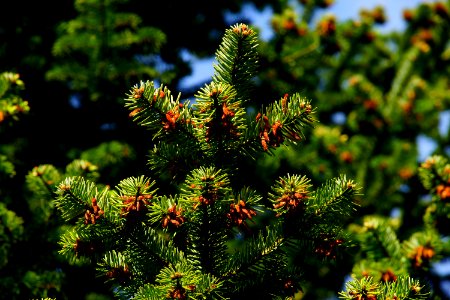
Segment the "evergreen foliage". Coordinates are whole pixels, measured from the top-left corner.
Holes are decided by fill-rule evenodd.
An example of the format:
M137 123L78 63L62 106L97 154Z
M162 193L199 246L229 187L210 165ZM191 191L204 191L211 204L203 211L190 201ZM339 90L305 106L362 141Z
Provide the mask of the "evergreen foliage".
M334 259L347 242L342 226L357 206L353 198L359 194L359 187L343 174L315 188L305 176L288 174L280 177L272 186L270 193L264 194L245 184L246 169L242 169L239 162L245 159L252 159L259 153L269 154L278 147L296 144L303 136L303 129L314 125L314 110L310 102L298 94L286 95L255 113L246 112L246 106L252 95L249 91L258 63L256 31L241 22L227 29L216 55L215 73L212 82L199 89L194 103L180 100L181 96L174 97L169 89L163 85L156 87L152 81L141 82L132 87L125 100L133 121L149 130L154 142L154 149L149 152L150 176L141 175L124 178L115 187L102 186L83 176L68 176L59 184L55 204L64 219L75 224L72 229L64 233L60 241L62 254L71 260L82 260L97 263L99 274L109 280L117 297L143 299L214 299L218 298L243 299L250 297L291 297L301 289L300 280L307 280L303 275L302 262L306 256L316 256L325 259ZM157 187L161 180L169 180L171 188L166 191ZM266 224L257 221L264 217L268 218Z
M449 230L449 128L436 129L442 112L449 113L449 1L429 1L403 12L406 30L384 34L377 30L388 19L382 7L361 11L359 19L342 21L327 13L314 24L316 14L333 4L333 0L259 1L252 6L261 9L268 1L275 14L271 20L276 35L266 42L257 41L256 30L240 23L228 29L216 53L213 81L175 96L171 92L190 69L184 54L208 55L218 43L225 20L223 11L236 12L248 1L230 0L185 2L105 1L56 1L50 10L41 11L42 3L17 0L0 9L0 63L7 72L0 74L0 290L3 299L81 299L140 298L323 299L339 296L344 299L447 299L450 295L443 284L450 276L436 273L436 266L450 257ZM431 137L438 147L428 159L418 158L418 138ZM123 114L123 89L132 86L124 102L139 129Z
M84 119L81 123L76 117L74 122L79 123L76 132L90 131L91 139L84 135L80 135L80 139L75 145L76 150L80 150L80 145L84 145L83 150L97 146L101 137L101 142L108 142L115 141L136 143L128 133L127 119L120 114L122 108L121 99L118 95L122 91L124 86L130 86L142 78L155 79L171 82L177 75L173 68L161 68L160 65L165 63L160 56L161 47L166 43L166 35L158 28L154 26L145 26L141 16L129 11L128 1L116 0L111 1L93 0L91 1L74 1L74 7L77 13L75 17L59 24L57 28L57 36L52 48L52 54L54 58L51 68L45 74L46 80L64 89L68 96L66 102ZM76 156L71 158L79 158L80 152Z
M33 112L10 132L20 139L23 154L21 158L26 170L41 163L48 163L65 166L67 162L79 157L82 151L113 140L131 145L140 155L135 158L145 157L148 145L139 140L140 134L130 135L130 124L122 114L121 96L123 89L137 82L136 78L162 81L176 89L180 79L191 73L190 60L185 57L186 52L195 57L210 54L219 42L221 29L228 25L225 11L238 12L248 0L217 0L213 6L206 0L197 1L193 3L176 1L109 1L104 0L90 1L53 1L50 9L42 9L42 3L25 0L10 1L0 11L0 64L2 68L21 74L21 78L28 83L27 97ZM55 138L50 133L55 128L64 128L64 133ZM136 169L141 165L141 161L127 168ZM257 7L262 7L268 0L258 1ZM39 147L35 145L48 145L48 147ZM165 39L169 34L172 39ZM98 101L91 101L91 96Z
M58 297L59 298L86 297L88 293L96 292L105 295L109 292L104 288L90 285L96 281L93 273L78 264L70 265L58 252L57 244L61 233L68 229L68 224L64 224L57 214L52 199L59 183L65 176L84 176L94 181L99 178L98 167L84 160L78 159L68 164L63 172L52 165L46 164L37 166L24 175L22 170L23 166L19 160L18 155L20 142L16 136L10 134L11 129L20 122L30 110L28 102L22 98L25 86L17 73L5 72L0 75L1 97L1 108L0 113L3 117L0 129L0 138L2 142L0 147L0 287L2 298L13 299ZM92 149L85 154L96 151L97 160L112 155L104 151ZM75 279L83 288L72 286ZM120 152L116 152L115 160L120 161ZM82 272L85 280L79 277Z
M22 98L19 94L24 88L24 83L20 78L19 74L10 72L4 72L0 74L0 124L2 125L2 129L6 127L5 125L13 121L17 121L20 115L29 111L28 102Z
M408 277L400 277L394 281L386 282L382 284L373 281L372 277L366 277L360 280L351 281L346 284L347 292L340 293L340 298L343 299L406 299L429 299L429 294L419 282Z
M23 81L19 78L19 74L8 72L4 72L0 74L0 137L3 135L13 122L18 120L21 115L29 110L28 103L22 99L20 93L24 86ZM0 222L0 270L4 269L10 259L12 250L14 245L23 238L24 227L23 226L23 219L13 211L7 208L12 200L10 191L1 188L0 191ZM14 152L11 152L10 146L3 142L0 146L0 175L1 185L7 184L15 177L16 173L14 162Z
M106 289L91 287L88 280L96 279L93 274L79 264L70 265L58 252L57 244L61 233L69 229L68 224L64 224L55 212L55 206L52 201L58 183L66 176L82 175L92 179L98 177L97 167L83 160L76 160L67 165L65 172L58 169L51 165L40 165L33 168L26 176L24 199L26 199L20 216L11 211L6 210L2 202L2 227L4 235L2 239L2 250L8 250L2 258L1 273L2 280L0 284L3 296L12 299L39 297L59 297L57 298L86 297L84 293L96 291L102 293L107 293ZM76 279L79 284L85 284L87 288L72 288L70 282ZM84 273L86 280L78 278L79 273Z
M447 113L450 106L448 48L450 22L448 1L432 1L404 11L405 31L382 33L380 26L388 19L382 6L361 10L359 18L342 20L327 11L334 1L306 0L299 3L289 2L272 17L273 38L261 44L261 74L256 92L266 96L301 89L303 94L316 100L318 125L306 133L309 138L302 145L302 155L298 155L295 148L278 148L272 156L259 161L259 167L252 176L256 184L266 185L284 171L301 170L315 184L321 184L329 178L344 172L363 186L364 197L358 198L361 208L355 213L348 231L355 241L355 246L341 263L319 273L311 273L311 285L304 288L304 300L330 297L343 287L346 274L355 274L358 279L368 273L377 281L390 266L395 276L409 275L417 279L423 277L432 284L435 299L450 297L441 284L449 278L436 276L431 266L448 256L448 230L442 229L448 226L448 217L441 205L427 201L430 191L421 182L419 165L425 160L419 154L418 140L424 137L432 139L436 146L433 154L448 158L450 139L449 128L438 127L442 113ZM411 267L412 254L419 245L432 247L433 257L417 271ZM325 287L322 282L335 282ZM432 213L438 206L440 213ZM320 18L313 18L321 12Z
M380 33L377 26L383 24L387 18L382 7L361 11L359 19L341 21L331 14L323 14L316 24L312 24L312 17L325 7L332 5L332 1L304 0L300 7L288 6L271 20L276 36L261 45L262 65L258 91L265 95L289 92L300 86L305 94L317 100L319 109L316 115L321 124L312 130L310 139L305 144L307 155L299 156L287 153L292 149L280 148L277 158L293 168L306 168L312 179L318 182L342 172L351 175L365 187L365 200L361 203L365 211L377 212L386 215L393 207L406 205L405 198L414 195L420 196L424 192L417 183L417 161L418 157L417 138L423 136L432 138L437 144L436 152L447 156L445 148L449 143L448 127L441 134L438 129L440 113L447 110L450 105L448 93L448 58L449 9L446 3L439 1L420 4L416 9L405 11L406 28L403 32ZM277 167L268 163L259 173L276 173ZM409 185L410 192L401 192L400 187ZM376 201L381 197L388 197L390 201ZM409 201L408 208L413 207L417 201Z
M1 282L6 287L2 297L13 299L33 298L47 295L62 298L72 297L78 299L95 295L105 294L105 290L84 266L71 266L61 260L55 251L58 232L64 229L55 213L54 205L49 205L52 189L38 189L38 185L26 186L26 176L33 166L43 167L47 171L58 169L60 176L69 176L63 171L68 161L81 158L97 165L104 183L116 183L120 177L137 170L135 150L140 144L123 143L134 141L128 131L120 131L121 119L117 114L123 108L116 101L123 88L136 80L135 71L147 71L137 76L160 75L155 66L159 61L159 51L164 43L162 31L154 29L168 23L154 22L155 14L145 14L148 8L136 10L136 1L132 4L120 1L78 1L75 9L72 1L52 2L52 9L43 11L40 2L18 1L11 2L0 10L0 37L3 42L0 48L1 66L18 71L28 84L26 95L32 110L22 121L10 126L20 114L28 111L28 103L16 98L3 101L13 93L2 94L10 87L19 88L17 75L7 74L1 78L0 167L0 199L3 214L8 222L1 244L5 262L0 269ZM164 78L168 81L187 74L186 63L178 57L167 64L172 66ZM208 35L209 29L224 22L221 10L215 5L213 9L217 17L202 24L196 32L201 39ZM191 49L192 46L180 43L179 39L170 41L171 49ZM96 72L106 65L115 65L114 70L108 69L108 77L98 78L105 73ZM57 184L60 177L42 175ZM104 25L108 34L107 38L97 30ZM140 15L121 13L132 9ZM161 2L158 7L171 6L169 2ZM115 43L102 43L112 37ZM27 188L35 189L35 198ZM89 92L97 101L91 103ZM57 78L70 81L61 81L63 87L57 82ZM103 41L98 48L94 41ZM49 81L45 81L45 73L49 75ZM151 11L162 11L168 9L160 8ZM54 48L55 59L50 55ZM49 162L45 168L40 163ZM242 5L239 0L235 9ZM100 22L107 19L107 25ZM91 47L86 52L86 44ZM14 235L6 235L11 230Z
M122 80L124 85L129 85L138 78L147 77L151 78L160 77L154 66L142 64L136 56L154 55L158 53L166 38L163 32L156 28L141 26L142 19L136 14L119 11L120 7L127 1L102 1L94 0L90 1L75 1L74 6L79 15L75 18L60 24L58 30L60 36L53 44L52 54L60 60L54 67L47 72L47 79L61 81L68 85L73 92L87 92L90 99L94 101L104 100L107 90L118 84L118 80ZM131 59L118 59L121 57L128 57Z
M354 280L346 283L346 292L339 293L343 299L353 299L359 295L365 295L366 299L391 299L395 296L399 299L444 299L448 296L438 288L430 289L435 281L431 272L432 263L450 255L450 245L448 240L441 238L448 236L448 227L441 222L448 222L450 216L449 212L450 206L448 199L450 165L446 157L435 155L423 162L418 170L422 185L430 192L431 198L425 209L423 217L423 225L421 229L413 232L406 240L400 242L395 232L399 226L399 220L391 220L377 216L366 216L363 226L355 226L351 229L359 239L362 251L360 257L356 259L357 263L353 268Z

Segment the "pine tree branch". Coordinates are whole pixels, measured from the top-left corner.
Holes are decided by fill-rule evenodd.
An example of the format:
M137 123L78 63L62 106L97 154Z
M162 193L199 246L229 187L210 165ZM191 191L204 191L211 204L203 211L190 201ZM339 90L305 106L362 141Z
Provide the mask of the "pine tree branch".
M90 203L97 195L97 191L94 183L90 181L86 180L82 177L68 177L60 183L56 192L57 196L55 203L56 206L61 213L63 218L68 221L80 215L90 208Z
M257 135L253 137L261 144L263 152L273 148L278 147L287 141L295 144L303 138L304 140L303 127L307 126L311 127L316 120L312 117L313 109L308 100L295 93L290 97L286 93L284 97L265 108L263 113L258 113L253 126L249 125L252 133Z
M160 139L164 137L166 139L177 140L190 139L194 138L192 131L191 118L191 110L189 102L183 103L180 102L180 95L174 100L170 90L162 85L156 89L153 82L147 81L135 86L127 95L125 102L125 106L131 111L130 115L137 124L147 127L153 134L153 139Z
M352 180L348 180L345 175L341 175L340 177L329 180L316 190L308 201L307 210L311 213L320 218L325 218L330 220L328 221L349 217L353 211L355 211L357 204L353 201L353 197L360 194L360 189Z
M245 24L237 24L226 30L219 48L216 53L216 59L218 63L214 65L215 72L213 76L213 81L217 83L228 83L236 89L239 100L245 102L249 100L250 94L252 87L252 77L256 74L256 70L258 63L258 55L257 50L258 44L256 32Z
M129 234L127 243L129 244L130 250L128 255L130 255L145 265L149 264L144 262L149 259L163 266L174 265L180 262L184 262L186 261L184 253L175 246L172 241L168 241L156 231L151 228L142 228L144 227L136 229ZM159 269L157 266L155 270Z
M279 279L280 275L284 278L290 275L287 269L284 245L285 240L281 234L281 229L280 224L274 224L273 226L267 227L265 231L245 241L245 245L235 252L230 255L227 271L219 278L231 289L232 288L242 291L258 286L268 292L275 286L281 283L273 281L274 277Z
M389 225L388 223L379 218L368 218L365 222L365 227L370 234L364 241L362 244L362 246L365 250L370 258L374 260L384 257L388 257L395 261L399 262L403 262L403 258L401 246L399 241L393 229Z
M225 252L227 239L228 235L226 223L226 213L232 199L231 191L229 187L229 181L227 176L222 170L218 170L214 167L206 168L203 167L193 170L187 177L181 195L182 205L188 209L185 216L190 220L187 224L188 230L189 251L186 256L201 269L208 273L215 274L220 274L227 259Z
M365 277L360 280L354 280L346 283L346 292L339 293L339 298L342 299L400 299L398 300L407 299L429 299L430 295L427 286L420 285L419 281L413 279L408 276L403 276L394 281L381 284L373 282L373 277Z

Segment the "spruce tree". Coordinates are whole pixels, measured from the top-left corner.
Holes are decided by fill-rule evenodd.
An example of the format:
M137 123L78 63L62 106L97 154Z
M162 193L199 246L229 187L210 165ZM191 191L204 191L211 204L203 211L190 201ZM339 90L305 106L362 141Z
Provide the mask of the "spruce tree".
M302 145L304 155L298 155L295 148L278 148L273 157L267 157L261 161L254 175L255 181L266 184L280 173L301 168L316 185L341 172L355 179L363 188L364 197L359 198L361 207L354 215L348 233L354 236L355 246L341 262L321 272L311 272L311 285L305 287L304 299L315 299L328 297L342 288L347 274L352 274L359 280L369 273L376 286L390 268L394 279L408 273L416 279L427 278L437 297L443 297L442 278L437 277L430 266L448 257L447 233L441 229L448 215L440 214L424 225L423 216L435 205L423 200L429 198L429 191L421 183L419 166L424 160L419 154L419 139L425 137L433 140L436 145L434 153L448 158L449 128L438 128L441 114L447 112L450 102L448 95L449 77L448 35L450 25L448 1L434 1L420 4L403 12L405 30L382 33L380 26L388 19L382 6L362 10L356 19L342 20L326 10L334 1L305 0L298 3L291 2L273 16L272 23L275 35L261 46L261 74L257 91L265 94L287 92L301 88L304 94L315 99L318 107L317 114L320 124L306 134L310 137ZM411 268L414 262L413 248L425 247L434 246L428 266L424 265L420 268ZM319 12L325 12L319 18L315 18ZM318 267L313 264L312 270Z
M250 298L275 299L291 297L301 289L301 282L309 279L302 269L304 262L314 256L326 261L336 258L340 250L350 242L343 231L343 225L356 209L355 196L359 195L359 186L343 174L331 179L319 186L314 186L308 178L301 174L284 174L272 183L267 193L247 185L249 170L242 168L244 160L252 160L260 153L271 155L276 148L292 146L305 139L304 129L315 125L315 110L309 100L297 93L281 94L277 100L254 111L246 107L253 99L254 78L258 65L258 41L256 31L241 22L228 28L216 53L215 72L211 82L198 91L193 102L174 95L166 86L144 81L134 85L126 95L125 104L134 122L147 129L154 144L148 155L149 172L125 178L113 186L98 184L95 179L82 176L69 176L61 181L56 192L55 204L64 219L75 226L62 235L60 252L72 261L84 261L96 264L99 274L106 278L118 298L151 299L246 299Z
M59 24L58 29L59 36L53 46L52 53L58 60L46 75L49 80L55 80L63 82L74 92L83 93L82 97L86 97L90 100L105 102L110 98L104 93L115 85L130 84L143 77L154 78L161 76L155 67L155 61L150 59L152 55L156 55L166 39L165 34L160 30L154 27L142 26L142 19L137 14L125 12L120 9L127 1L115 1L93 0L89 1L75 1L74 6L78 14L74 19ZM144 63L139 59L146 55L149 56L148 62ZM112 96L112 99L118 100L118 97ZM169 80L171 76L162 78ZM122 61L121 57L128 58Z
M98 0L90 1L74 1L74 7L78 13L73 19L60 23L57 28L58 36L53 45L52 52L54 59L52 66L45 74L47 80L51 82L59 82L66 92L67 98L61 100L70 102L73 111L69 115L74 117L73 121L76 125L70 142L76 150L98 146L100 136L102 141L109 142L113 140L124 141L133 141L132 137L127 134L128 130L126 118L120 118L121 107L119 94L125 86L130 86L140 78L164 80L169 82L177 75L170 67L163 71L157 69L159 64L166 63L161 60L159 52L166 39L165 34L155 26L143 26L141 15L127 11L127 1L117 0L110 1ZM83 122L77 121L77 116L83 119Z

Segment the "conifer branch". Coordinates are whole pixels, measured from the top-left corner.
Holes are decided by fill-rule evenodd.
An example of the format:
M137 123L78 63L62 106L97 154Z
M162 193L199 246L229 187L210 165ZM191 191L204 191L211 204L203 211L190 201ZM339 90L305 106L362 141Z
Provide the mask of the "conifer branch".
M250 277L248 272L257 274L262 269L266 266L266 260L271 258L267 257L273 254L274 251L280 251L284 241L281 234L281 227L276 224L266 229L264 235L261 233L253 239L249 240L242 248L231 255L228 266L227 267L228 271L223 277L231 277L235 276L246 277Z
M174 299L181 298L206 299L224 299L220 294L221 283L212 276L202 274L194 269L190 264L177 264L176 266L172 266L162 269L156 280L158 284L148 284L144 286L134 295L133 299L153 299L170 298Z
M148 153L148 166L158 175L162 177L167 176L176 182L183 181L192 168L198 168L200 162L205 160L204 153L197 149L198 144L190 140L186 140L187 145L175 143L158 142Z
M403 241L402 245L402 249L405 256L408 260L408 267L414 270L420 270L424 271L430 268L432 263L438 261L442 258L443 247L445 247L440 239L438 232L435 229L429 228L425 230L417 232L411 235L409 239Z
M396 75L392 83L391 88L389 92L386 96L386 104L384 112L385 117L390 121L394 120L393 116L396 103L395 99L399 96L400 91L404 88L411 76L413 71L414 64L420 56L421 52L419 47L412 47L402 56L399 62L399 70Z
M127 289L126 286L130 286L129 285L132 279L136 280L138 276L134 276L136 273L133 274L130 270L128 259L121 253L114 250L105 253L103 259L98 263L97 272L100 274L105 275L105 282L112 283L115 288L117 292L121 291L125 293ZM126 287L121 289L120 284ZM127 293L131 296L133 293Z
M352 198L360 194L360 189L352 180L348 180L344 174L339 177L328 181L315 191L308 202L307 208L317 216L323 218L338 218L349 217L354 210L356 210L356 205Z
M60 177L60 173L58 171L54 166L50 165L41 165L36 167L28 174L27 179L26 177L28 186L34 190L36 190L36 194L45 195L52 195L54 191L53 185L58 184L54 182L55 177L58 178Z
M174 100L170 90L162 85L158 88L154 87L154 82L147 81L145 83L141 81L140 84L136 84L127 95L124 106L131 110L130 115L137 124L147 127L153 134L153 139L158 139L162 137L169 138L181 135L180 139L184 136L191 134L191 126L188 126L191 120L191 113L189 103L180 103L180 95Z
M82 159L76 159L70 163L66 166L65 175L66 177L79 176L80 176L84 178L95 182L99 177L100 175L98 171L98 166L86 160Z
M68 177L60 183L56 192L57 198L55 202L56 206L61 212L63 218L68 221L80 215L88 209L90 208L90 202L97 197L97 191L94 183L90 181L86 180L82 177Z
M226 83L234 87L237 93L239 100L244 102L249 100L253 77L255 75L258 64L258 59L257 46L258 48L257 34L253 29L244 24L237 24L227 29L220 45L216 53L216 59L218 63L214 65L215 72L213 76L213 81L217 83Z
M295 144L303 138L304 140L303 127L308 126L312 127L312 124L316 121L311 114L315 112L309 101L296 93L291 96L285 94L283 98L271 104L265 109L263 113L258 113L255 119L256 121L256 129L251 130L254 135L255 131L258 135L260 144L262 145L262 150L266 151L272 148L278 147L288 141Z
M226 175L220 170L211 167L193 170L187 177L185 186L182 190L182 195L186 202L186 207L192 207L187 215L190 220L189 225L189 239L191 248L188 254L188 258L208 273L215 274L222 270L226 260L225 253L227 236L226 229L226 210L231 200L230 190L228 186L229 181Z
M379 259L383 257L387 257L395 261L400 262L403 260L402 255L402 251L400 243L394 231L388 223L379 218L373 217L366 219L364 225L369 234L365 236L365 240L361 244L365 250L369 258L375 260Z
M131 232L128 238L129 247L128 255L141 263L136 265L138 267L143 265L149 265L149 262L145 263L145 261L150 259L154 263L159 264L151 268L157 270L162 266L174 265L176 263L185 261L185 254L175 246L172 241L168 241L154 229L150 228L139 228L132 232ZM142 270L145 274L148 271Z
M197 100L193 106L194 110L194 116L193 123L198 125L194 128L198 138L201 143L202 150L209 154L213 162L220 167L222 163L221 158L228 155L234 156L233 153L240 145L240 137L246 126L244 122L245 111L242 105L242 101L237 98L237 94L235 88L229 84L212 82L208 85L205 85L196 95Z
M78 225L64 232L61 236L59 243L61 247L59 253L66 257L70 262L74 263L83 264L95 262L100 259L105 249L106 242L116 236L115 234L111 234L109 237L102 234L90 227Z
M28 112L30 108L29 107L28 102L18 95L25 88L24 82L20 79L20 75L16 73L8 72L0 73L0 126L11 121L17 121L20 115Z
M388 282L381 284L374 282L372 277L365 277L360 280L355 279L346 283L346 292L340 292L340 299L400 299L398 300L407 299L429 299L430 294L427 288L419 283L419 281L413 279L408 276L403 276L392 282Z

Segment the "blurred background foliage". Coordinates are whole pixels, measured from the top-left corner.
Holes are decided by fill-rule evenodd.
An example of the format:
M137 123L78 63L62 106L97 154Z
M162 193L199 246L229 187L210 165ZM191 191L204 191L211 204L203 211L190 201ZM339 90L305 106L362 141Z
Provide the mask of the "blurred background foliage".
M348 253L342 253L332 264L312 261L300 299L326 299L338 294L350 273L361 276L367 271L378 279L388 271L378 252L384 247L364 247L371 244L367 226L383 238L394 231L399 243L405 241L405 253L412 253L420 247L435 245L429 263L445 260L450 254L448 239L449 198L445 192L450 184L445 174L446 162L438 169L445 173L432 183L426 183L431 174L421 177L418 137L431 137L436 145L433 154L449 157L449 128L438 128L441 115L450 108L449 82L450 34L449 1L429 1L402 12L406 27L400 32L382 33L376 28L388 20L383 6L362 10L358 18L342 21L332 14L319 14L334 4L331 0L269 1L215 1L214 5L204 0L193 2L168 0L152 3L134 0L64 0L43 4L36 1L11 1L0 10L0 134L0 289L4 297L11 299L54 297L61 299L107 299L112 296L101 279L96 278L94 270L62 260L58 253L58 235L64 230L51 201L55 187L66 174L85 174L104 184L115 184L126 176L148 173L146 155L152 144L151 138L143 129L133 126L123 106L123 99L130 88L140 80L163 82L174 92L193 69L185 54L206 57L213 55L223 31L230 24L228 14L237 14L240 22L252 23L241 10L244 4L252 4L257 10L270 7L272 36L260 43L260 76L256 78L255 107L299 90L318 107L317 117L321 124L306 132L306 140L296 149L278 148L271 156L243 165L250 174L242 180L265 191L281 173L302 172L317 184L343 173L358 182L364 188L360 206L348 230L355 235L355 247ZM450 275L439 276L428 266L423 276L433 284L438 298L445 299L444 289ZM183 98L192 98L199 85L184 88ZM398 266L392 271L395 276L412 271L408 267ZM404 256L411 261L419 256ZM422 236L432 236L432 242Z

